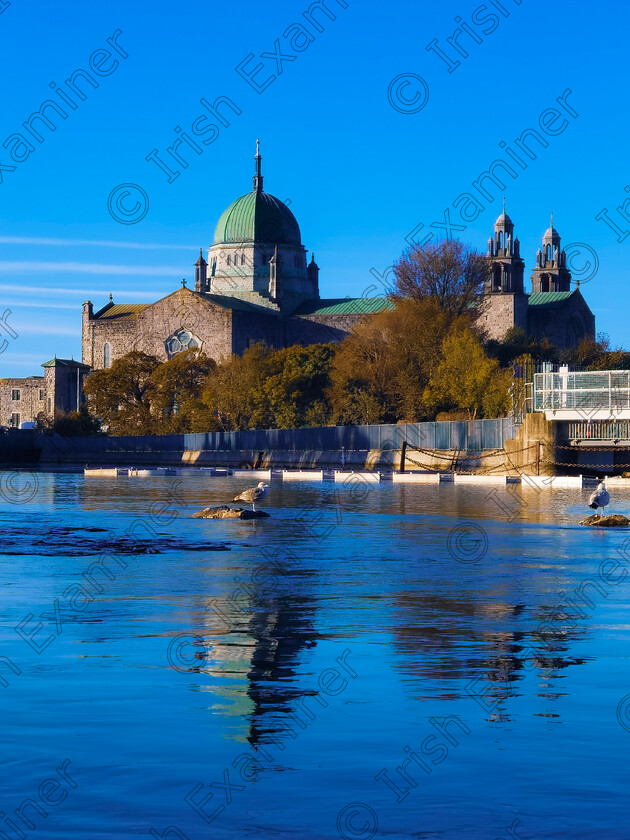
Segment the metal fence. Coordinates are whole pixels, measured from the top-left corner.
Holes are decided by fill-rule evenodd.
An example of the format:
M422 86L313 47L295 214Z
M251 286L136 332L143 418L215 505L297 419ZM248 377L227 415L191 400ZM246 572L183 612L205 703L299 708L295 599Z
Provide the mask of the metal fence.
M536 411L551 410L579 410L583 411L605 409L612 411L630 408L630 371L594 371L592 372L580 372L540 373L534 375L534 407Z
M630 441L630 421L626 420L620 421L584 422L573 422L568 424L568 432L570 440L585 441L609 441L613 442Z
M61 438L57 435L37 435L43 458L54 457L76 461L76 457L94 459L100 454L125 453L163 453L177 451L235 451L242 450L275 451L367 450L400 449L403 443L412 448L445 450L476 451L502 448L505 439L514 437L516 433L511 418L469 421L454 421L383 425L322 427L298 429L258 430L177 435L147 436Z

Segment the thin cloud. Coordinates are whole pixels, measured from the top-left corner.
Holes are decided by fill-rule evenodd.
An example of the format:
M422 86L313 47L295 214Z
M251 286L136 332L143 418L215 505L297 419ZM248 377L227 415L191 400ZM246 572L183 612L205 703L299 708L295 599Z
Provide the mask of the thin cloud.
M166 296L174 291L174 288L162 291L158 289L146 290L136 290L94 289L58 287L44 287L35 289L39 295L49 294L54 295L62 295L67 294L80 296L84 300L90 297L98 298L99 296L103 296L107 297L110 291L115 298L145 298L150 301L154 301L157 296ZM25 290L24 285L12 284L0 284L0 291L21 292L32 296L33 289ZM0 298L0 306L3 302Z
M71 310L76 312L78 306L74 303L63 304L44 301L34 302L30 300L15 300L2 298L0 301L0 306L17 307L22 308L51 309Z
M60 326L44 325L39 323L26 326L21 326L18 320L15 324L15 330L21 335L52 335L67 336L76 338L78 330L76 326L70 326L64 327Z
M0 244L50 245L51 246L94 246L101 247L151 250L155 249L166 250L182 250L195 251L199 246L180 245L159 243L149 243L127 242L104 240L85 240L54 238L7 236L0 236Z
M56 262L24 262L0 261L0 272L19 272L23 271L36 272L68 272L93 274L158 276L180 276L185 273L190 267L174 266L143 266L113 265L98 263Z

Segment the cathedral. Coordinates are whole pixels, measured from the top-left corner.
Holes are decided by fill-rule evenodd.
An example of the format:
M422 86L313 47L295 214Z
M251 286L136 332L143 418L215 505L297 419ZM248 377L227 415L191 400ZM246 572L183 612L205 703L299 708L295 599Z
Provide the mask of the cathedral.
M488 239L488 256L490 271L482 299L478 322L489 339L502 340L509 329L518 327L535 339L546 339L560 349L576 347L582 339L595 339L595 321L594 316L581 294L578 283L576 288L571 289L571 274L567 266L567 253L561 246L560 236L553 226L553 213L550 226L542 237L542 248L537 251L535 266L532 273L532 293L527 295L524 286L524 262L521 257L519 239L514 237L514 226L504 207L502 215L496 220L493 238Z
M276 348L342 340L364 316L393 306L386 298L345 298L321 299L319 295L319 269L313 256L308 260L298 223L286 204L263 190L262 160L257 143L252 190L234 201L220 216L206 260L201 250L195 266L194 290L186 285L153 304L119 304L111 300L95 313L92 302L86 301L83 306L82 350L83 362L95 370L109 367L114 360L135 349L164 360L187 348L198 347L217 361L234 353L241 354L251 344L262 341Z
M110 367L113 361L136 349L163 361L188 348L198 347L216 361L234 354L242 354L251 344L263 341L273 348L341 341L367 315L394 307L386 297L321 299L319 295L319 269L312 255L309 262L297 220L284 202L264 191L260 152L257 144L252 190L231 203L220 217L205 259L202 249L194 266L194 288L188 288L185 279L180 288L153 304L118 304L112 299L96 312L91 301L83 303L82 336L82 362L56 358L44 364L44 375L0 380L0 425L16 426L77 409L83 399L83 380L91 371ZM546 338L559 348L575 347L582 339L595 337L594 317L578 288L571 289L571 275L559 235L552 223L544 235L532 275L532 293L524 292L524 264L512 222L504 207L488 245L489 274L478 310L478 323L488 338L501 340L511 328L518 327L536 339Z

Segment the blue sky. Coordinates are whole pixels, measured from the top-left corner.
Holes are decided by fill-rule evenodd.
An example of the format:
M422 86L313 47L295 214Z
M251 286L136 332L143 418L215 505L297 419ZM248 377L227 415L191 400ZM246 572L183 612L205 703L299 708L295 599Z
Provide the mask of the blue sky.
M464 225L454 201L465 192L474 192L472 184L494 159L509 160L501 142L516 151L513 141L529 127L538 130L548 146L530 145L536 157L512 176L497 169L506 189L484 182L493 195L459 236L484 250L505 193L529 276L551 209L564 245L573 244L571 260L576 271L598 258L598 273L581 288L596 316L598 331L609 333L614 345L626 345L629 234L624 240L596 216L604 209L621 231L630 228L616 210L629 196L630 173L623 171L629 125L626 104L628 7L617 3L592 4L541 0L448 0L439 4L326 1L336 20L319 15L320 30L304 18L307 0L239 4L128 2L50 4L41 0L0 0L0 76L3 80L0 147L0 376L40 374L40 364L55 355L81 357L81 306L85 298L102 307L111 291L117 302L149 302L169 293L186 277L191 285L199 247L208 248L221 210L251 187L256 136L260 137L266 190L291 203L306 247L317 255L322 296L357 296L376 283L372 269L381 274L399 256L412 229L439 234L447 208L453 223ZM54 113L55 132L38 124L41 143L21 125L49 97L64 106L56 91L70 92L64 81L81 68L90 72L98 87L74 77L85 98L75 94L65 106L66 120ZM123 183L140 186L149 200L147 214L135 224L121 224L108 213L108 196ZM164 161L178 127L197 141L201 154L182 143L180 150L188 164L173 181L147 156L155 149ZM212 118L199 100L211 102L227 96L242 113L223 105L216 140L202 147ZM550 134L542 134L538 120L564 93L569 109L547 116ZM454 39L469 57L460 56L447 40L462 22L470 29ZM425 49L435 39L457 68ZM415 74L405 89L390 84L403 74ZM136 195L122 196L123 212L132 210ZM234 70L251 54L255 57L242 66L253 82ZM296 41L299 20L311 35ZM410 114L417 90L422 108ZM207 129L205 137L193 134L193 125ZM20 132L30 145L18 145Z

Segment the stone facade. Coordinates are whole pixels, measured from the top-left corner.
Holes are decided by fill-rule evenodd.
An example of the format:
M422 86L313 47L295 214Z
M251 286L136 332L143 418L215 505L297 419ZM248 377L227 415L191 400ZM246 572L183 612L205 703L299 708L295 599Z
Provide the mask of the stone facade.
M83 379L89 372L88 366L76 361L56 358L44 364L44 375L22 378L0 379L0 426L9 426L18 427L24 423L36 422L40 419L53 418L58 414L77 410L83 400Z
M342 299L322 300L319 296L319 269L313 257L308 263L297 220L285 204L262 190L261 157L257 149L253 190L233 202L221 215L206 260L201 251L195 266L194 290L185 286L153 304L117 304L112 300L95 313L91 301L84 302L82 334L83 361L94 370L102 369L132 350L142 351L163 361L182 349L197 346L217 362L234 353L241 354L254 343L263 341L271 347L280 348L292 345L341 341L365 315L392 306L386 299Z
M525 293L523 278L524 263L520 255L520 244L518 238L514 238L514 225L505 212L495 222L494 235L488 242L489 275L479 311L478 322L488 339L502 340L509 329L518 327L537 340L545 338L560 349L576 347L583 339L595 339L595 320L578 287L571 289L571 274L568 268L566 252L562 249L560 236L553 226L553 215L550 227L543 236L541 249L537 251L535 267L532 274L532 294Z
M33 376L24 378L9 378L0 380L0 425L19 427L22 422L36 421L38 414L46 412L46 394L44 376Z

